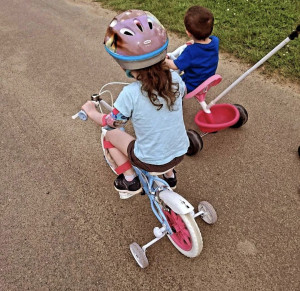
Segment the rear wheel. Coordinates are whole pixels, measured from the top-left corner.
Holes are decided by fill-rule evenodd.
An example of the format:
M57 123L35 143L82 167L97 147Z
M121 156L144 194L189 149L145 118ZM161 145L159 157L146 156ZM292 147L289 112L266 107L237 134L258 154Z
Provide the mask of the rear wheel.
M190 145L186 154L189 156L195 155L197 152L202 150L203 146L203 141L200 135L196 131L192 130L188 130L187 133L189 139Z
M233 104L238 110L240 114L239 120L233 125L229 127L234 128L238 128L242 126L247 122L248 118L248 114L246 109L241 105L237 104Z
M195 221L193 217L190 213L183 215L175 213L173 210L164 210L164 213L171 228L174 234L168 236L173 245L176 247L179 252L188 257L195 257L199 255L203 247L203 243L201 234L198 226Z

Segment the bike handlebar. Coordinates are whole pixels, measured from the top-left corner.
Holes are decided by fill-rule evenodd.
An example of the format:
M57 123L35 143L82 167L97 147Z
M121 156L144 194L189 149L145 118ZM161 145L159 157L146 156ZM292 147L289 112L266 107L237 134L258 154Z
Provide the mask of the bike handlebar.
M91 97L93 103L98 106L101 104L107 109L111 112L113 109L114 108L107 103L107 102L102 99L101 99L99 94L93 94ZM80 110L79 112L72 116L72 119L80 118L81 120L86 121L88 118L88 116L84 110Z

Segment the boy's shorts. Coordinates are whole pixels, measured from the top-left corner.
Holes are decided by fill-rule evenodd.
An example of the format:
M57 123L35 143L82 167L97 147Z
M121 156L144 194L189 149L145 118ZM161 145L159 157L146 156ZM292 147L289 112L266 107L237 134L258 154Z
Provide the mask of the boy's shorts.
M141 169L145 170L149 172L164 172L168 170L169 170L177 165L183 160L184 156L184 155L175 158L171 161L166 164L161 165L157 165L149 164L143 162L136 157L134 153L134 146L135 140L134 140L129 143L127 150L128 157L131 164Z

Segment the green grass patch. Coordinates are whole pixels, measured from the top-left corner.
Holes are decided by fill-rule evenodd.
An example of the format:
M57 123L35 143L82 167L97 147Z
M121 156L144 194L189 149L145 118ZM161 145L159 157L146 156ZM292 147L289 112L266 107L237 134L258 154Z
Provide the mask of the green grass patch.
M244 61L253 64L257 62L282 41L293 31L300 22L300 0L214 0L216 1L206 0L199 1L193 0L153 0L149 1L141 0L96 0L96 2L101 2L102 7L109 8L118 11L124 11L130 9L138 9L147 10L154 14L167 29L180 35L185 37L185 31L183 22L183 18L186 10L193 5L199 5L207 7L214 13L215 19L215 25L213 34L220 38L220 47L222 51L230 53ZM290 42L273 56L265 63L263 72L268 74L277 73L294 81L300 78L300 38L290 41Z

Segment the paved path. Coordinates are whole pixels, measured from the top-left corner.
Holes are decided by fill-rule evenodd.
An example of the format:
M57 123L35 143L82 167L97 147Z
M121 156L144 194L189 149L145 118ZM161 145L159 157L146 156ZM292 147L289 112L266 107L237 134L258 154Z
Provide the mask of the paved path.
M198 220L204 240L204 249L200 256L191 260L179 254L166 238L147 250L150 266L144 270L139 269L129 251L128 245L134 241L143 244L153 239L152 228L158 224L151 211L146 197L135 197L127 201L121 201L112 186L114 175L107 169L99 150L99 129L90 122L73 121L71 117L89 97L91 93L98 92L101 85L111 81L129 81L103 49L102 42L106 27L115 13L100 8L98 4L83 5L81 1L37 0L28 1L0 0L0 44L1 140L0 157L1 161L0 180L0 290L201 290L296 290L299 283L299 190L300 161L296 151L300 143L300 89L295 85L281 84L273 79L269 80L255 72L224 97L224 102L241 103L249 112L249 122L238 130L231 129L204 137L204 149L197 156L187 157L178 168L178 191L195 206L202 200L209 200L215 207L220 217L216 225L210 226ZM222 54L218 71L225 79L209 96L215 96L241 75L247 68ZM184 102L186 126L195 129L193 118L199 107L194 100ZM171 37L171 48L177 47L182 41Z

